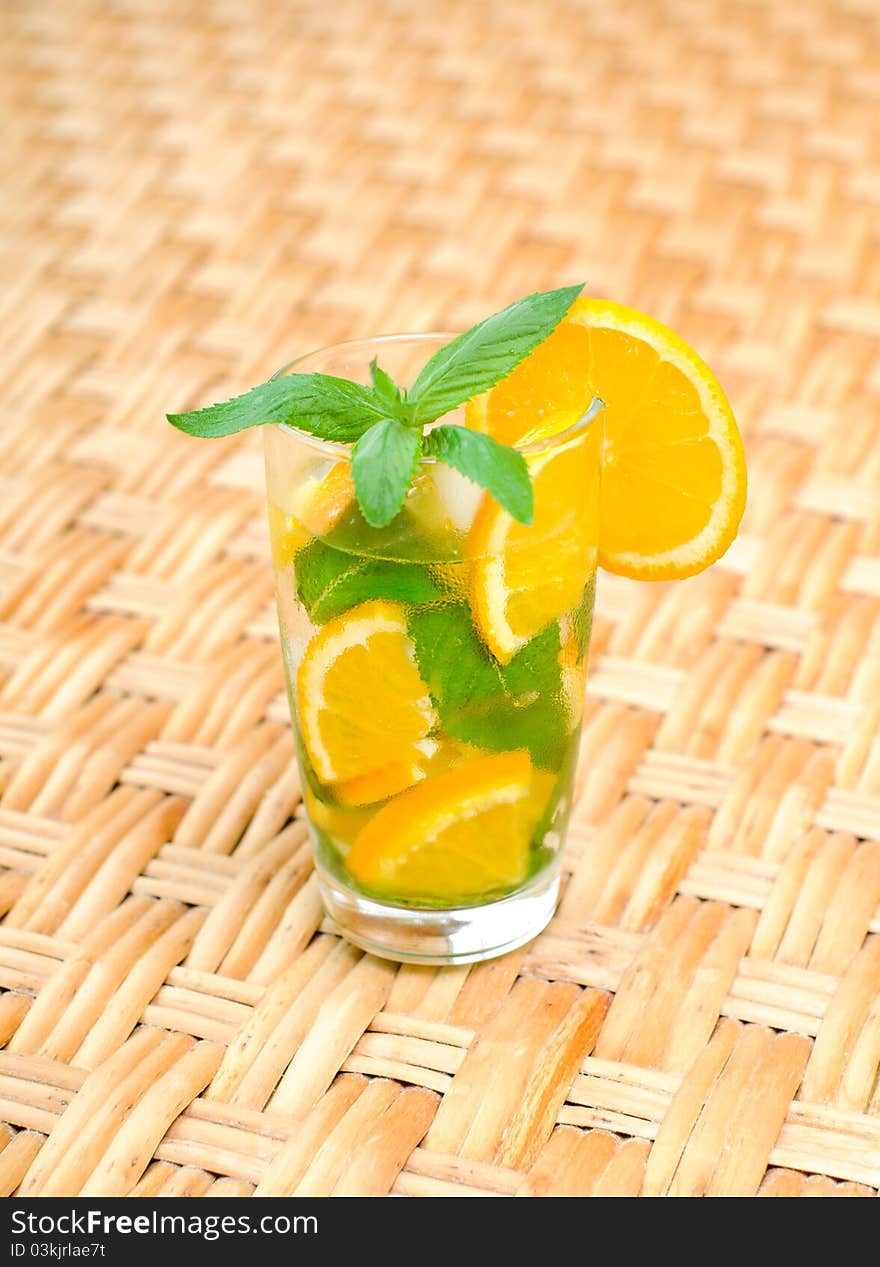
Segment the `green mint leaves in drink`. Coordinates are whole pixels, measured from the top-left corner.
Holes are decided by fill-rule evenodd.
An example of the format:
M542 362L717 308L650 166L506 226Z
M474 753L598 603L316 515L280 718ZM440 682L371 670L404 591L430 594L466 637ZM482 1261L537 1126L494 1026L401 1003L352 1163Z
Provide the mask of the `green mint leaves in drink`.
M316 538L301 549L297 557L296 576L297 596L314 624L322 624L369 600L380 599L391 600L410 606L443 603L446 597L445 591L433 578L427 566L414 562L397 561L349 553L335 548Z
M383 527L398 515L423 454L450 466L486 490L520 523L532 522L533 498L527 465L521 453L482 434L454 424L425 429L463 403L497 384L552 333L581 291L581 285L533 294L494 314L446 344L427 361L408 390L401 388L375 361L370 365L371 385L318 373L285 375L266 382L233 399L190 412L166 415L171 425L193 436L216 438L266 423L287 424L324 440L354 445L351 456L355 494L365 520L373 527Z
M536 767L556 769L571 741L572 721L567 714L559 655L561 647L559 626L556 621L529 642L505 667L488 658L466 605L433 605L409 611L408 632L413 641L420 675L429 689L445 734L491 752L527 748Z

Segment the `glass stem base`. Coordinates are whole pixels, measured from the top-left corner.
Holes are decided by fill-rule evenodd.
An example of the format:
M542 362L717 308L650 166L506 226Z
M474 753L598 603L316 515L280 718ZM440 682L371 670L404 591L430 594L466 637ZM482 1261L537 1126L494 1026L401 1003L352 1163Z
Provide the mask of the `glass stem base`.
M329 917L336 930L351 943L375 955L396 961L437 965L457 965L493 958L520 947L538 935L552 918L558 898L559 868L551 869L514 894L485 904L449 909L405 907L376 901L345 887L318 865L317 872L321 894Z

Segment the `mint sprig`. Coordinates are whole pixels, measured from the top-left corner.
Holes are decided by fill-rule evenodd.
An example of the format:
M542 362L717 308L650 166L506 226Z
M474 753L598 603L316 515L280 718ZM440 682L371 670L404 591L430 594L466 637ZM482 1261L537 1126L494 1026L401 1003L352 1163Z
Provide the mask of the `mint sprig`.
M484 435L452 424L425 431L437 419L499 382L552 333L582 289L581 285L532 294L491 316L445 345L426 363L407 392L374 360L370 367L371 385L318 373L281 375L233 399L194 411L166 415L171 425L193 436L221 437L264 423L285 423L327 441L352 444L352 471L355 493L365 519L373 527L383 527L399 513L423 452L443 462L487 490L518 522L531 523L534 501L526 462L519 452Z

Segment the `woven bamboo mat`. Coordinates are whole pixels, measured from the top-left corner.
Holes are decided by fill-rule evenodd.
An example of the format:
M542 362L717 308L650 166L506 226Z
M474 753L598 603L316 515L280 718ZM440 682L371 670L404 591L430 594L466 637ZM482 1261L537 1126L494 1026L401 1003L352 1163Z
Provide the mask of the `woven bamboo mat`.
M880 11L875 0L420 0L193 2L7 4L0 43L5 168L0 535L0 1038L0 1187L23 1194L564 1193L874 1194L880 1186L880 360ZM163 413L243 390L301 351L346 337L400 329L460 328L527 290L586 277L592 290L653 312L698 346L726 384L748 439L752 494L742 537L719 566L692 582L655 587L602 578L565 901L549 931L525 951L473 969L399 968L359 954L325 931L309 863L282 684L265 535L259 439L191 442L163 424Z

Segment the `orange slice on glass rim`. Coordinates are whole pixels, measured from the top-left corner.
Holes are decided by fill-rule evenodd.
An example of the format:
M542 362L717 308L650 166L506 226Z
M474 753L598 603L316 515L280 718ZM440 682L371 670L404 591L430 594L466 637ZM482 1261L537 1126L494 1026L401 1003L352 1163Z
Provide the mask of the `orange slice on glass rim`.
M747 477L742 443L730 405L713 373L697 353L669 328L632 308L596 298L579 298L558 328L502 382L467 404L467 424L511 445L531 436L569 425L583 414L594 394L606 404L593 425L603 429L599 563L607 570L634 578L658 580L687 577L703 570L722 555L734 539L745 506Z

